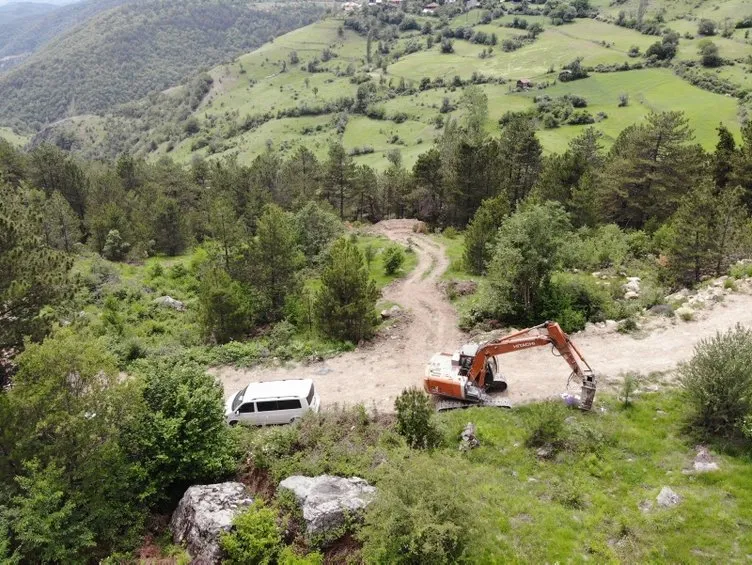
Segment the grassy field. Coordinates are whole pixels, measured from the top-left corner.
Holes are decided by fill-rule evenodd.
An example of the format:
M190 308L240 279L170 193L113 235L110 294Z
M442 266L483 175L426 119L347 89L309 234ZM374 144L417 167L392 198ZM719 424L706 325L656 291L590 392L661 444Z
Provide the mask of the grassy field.
M501 41L526 32L504 26L514 19L510 14L480 25L483 10L471 10L450 20L449 27L472 26L478 31L496 34L500 42L486 58L478 57L486 47L463 40L453 40L454 53L442 55L438 42L428 49L425 36L418 31L400 32L391 49L401 55L389 58L385 70L366 63L366 38L344 27L342 17L331 17L276 38L258 49L209 71L214 80L211 90L194 112L202 131L179 142L168 141L163 129L156 141L158 150L147 153L150 132L138 137L142 152L156 159L165 154L187 164L196 154L212 159L235 156L246 165L269 146L285 158L302 144L324 159L329 145L339 139L348 150L369 148L355 160L383 170L387 165L386 152L397 148L409 168L442 132L436 119L463 118L462 106L447 114L438 114L444 98L458 107L463 87L434 88L406 94L396 89L401 82L416 88L422 79L444 79L448 85L457 76L466 80L475 74L508 81L481 86L488 97L488 121L485 129L492 135L498 132L498 119L507 112L529 109L535 94L558 96L572 92L588 99L590 113L605 112L609 117L596 125L609 145L623 128L643 118L650 111L681 110L686 113L698 141L707 149L715 144L715 129L721 121L738 135L741 115L736 99L704 91L676 76L671 68L600 74L569 84L555 84L559 69L579 56L587 66L633 64L645 59L628 57L629 48L637 47L642 53L659 38L612 24L620 10L630 16L637 12L638 0L628 0L616 4L603 0L591 2L600 11L600 19L578 19L566 25L553 26L545 16L522 16L529 24L537 22L545 28L535 41L509 53L503 50ZM678 0L670 2L650 2L646 18L662 16L666 26L682 33L676 61L699 62L697 26L700 17L712 18L720 26L728 16L734 21L752 13L752 5L741 0L719 0L713 3ZM376 105L384 109L384 119L377 120L358 114L344 116L334 110L317 116L291 117L281 115L302 107L317 108L354 95L366 76L377 89ZM742 88L752 88L752 70L746 60L752 53L752 40L744 37L744 30L737 30L730 38L714 37L722 56L736 63L708 71ZM547 152L561 151L582 127L566 125L554 130L540 129L539 136ZM85 117L69 122L76 136L94 145L103 137L101 120ZM513 92L517 79L525 77L546 88L523 94ZM247 132L238 127L246 118L264 116L267 121ZM617 108L618 96L624 93L630 95L629 107ZM317 58L320 72L309 72L307 65ZM429 20L436 27L438 18L416 17L419 25ZM408 119L396 124L391 118L402 112ZM323 62L324 49L333 57ZM411 44L417 51L403 54ZM501 4L511 10L515 2Z
M588 102L588 109L593 115L604 111L608 117L594 126L604 133L604 140L608 145L627 126L640 120L651 111L665 111L681 109L689 117L691 126L695 131L695 140L709 150L717 141L716 128L723 122L737 137L739 133L736 101L732 98L698 89L684 81L667 69L646 69L642 70L616 73L594 74L584 80L558 84L545 90L546 94L552 97L568 94L575 94L585 97ZM570 139L579 134L584 126L566 126L560 128L539 131L539 138L548 151L562 151ZM629 106L618 108L619 94L628 94ZM533 92L524 95L531 98L537 93Z
M315 475L325 473L361 476L374 483L382 496L397 496L406 488L414 506L424 501L458 505L467 513L461 520L468 539L464 559L474 563L548 563L745 562L752 552L752 461L749 456L709 446L721 470L700 475L691 471L697 441L684 428L686 409L681 397L673 392L642 394L627 408L613 396L600 392L595 412L584 413L565 408L562 404L522 406L509 411L473 408L437 416L443 439L442 446L429 452L406 448L388 419L364 416L365 411L327 413L304 421L299 428L288 430L248 430L251 457L276 481L293 474ZM465 453L457 449L459 434L468 421L475 424L480 447ZM661 488L669 487L681 497L677 506L663 508L655 502ZM542 443L532 439L542 425L550 431ZM436 515L428 514L420 518L427 525Z
M5 127L0 127L0 138L5 140L15 146L24 146L29 140L28 136L20 135L14 132L11 128Z

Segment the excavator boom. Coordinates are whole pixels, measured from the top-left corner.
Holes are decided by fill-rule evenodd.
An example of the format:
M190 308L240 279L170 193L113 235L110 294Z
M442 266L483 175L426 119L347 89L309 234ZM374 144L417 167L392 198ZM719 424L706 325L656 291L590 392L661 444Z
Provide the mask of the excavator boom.
M490 398L485 392L493 389L504 390L506 386L497 368L495 357L528 348L551 345L556 351L569 365L572 371L569 379L576 378L582 382L580 408L587 410L591 410L596 388L596 382L594 374L588 363L572 341L556 322L547 321L540 325L525 329L478 346L475 351L469 351L466 345L457 355L439 354L434 356L429 364L424 381L424 386L427 392L436 395L472 403L488 403Z

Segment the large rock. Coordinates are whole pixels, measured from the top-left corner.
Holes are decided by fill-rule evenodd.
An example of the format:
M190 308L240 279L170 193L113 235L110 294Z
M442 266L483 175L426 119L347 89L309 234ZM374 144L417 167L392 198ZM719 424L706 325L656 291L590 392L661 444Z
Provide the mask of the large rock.
M291 476L281 482L279 487L291 491L295 496L302 509L303 517L306 524L306 532L309 537L324 534L341 526L345 523L346 517L358 517L371 502L375 496L376 489L363 479L357 477L345 478L326 475L315 477Z
M468 423L465 427L461 433L460 451L468 451L475 448L480 446L480 443L476 436L476 428L474 424Z
M698 473L710 472L719 470L719 464L714 460L707 447L702 446L698 446L696 456L693 462L693 470Z
M219 538L221 533L230 529L235 515L253 503L243 484L236 482L226 482L217 484L193 486L187 489L174 513L170 524L174 542L185 546L196 563L219 563L221 556Z
M173 309L179 311L185 311L185 305L184 303L169 296L162 296L155 299L154 302L160 306Z

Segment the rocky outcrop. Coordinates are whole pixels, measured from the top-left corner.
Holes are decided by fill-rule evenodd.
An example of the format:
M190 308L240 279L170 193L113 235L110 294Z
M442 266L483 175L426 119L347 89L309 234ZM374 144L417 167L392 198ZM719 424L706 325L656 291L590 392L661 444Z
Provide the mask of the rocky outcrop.
M291 491L295 496L301 508L306 526L306 532L309 537L325 534L344 525L348 518L358 518L374 498L377 490L363 479L357 477L345 478L326 475L316 477L291 476L281 482L279 488Z
M178 311L184 311L186 308L184 303L169 296L162 296L155 299L154 302L158 305L167 308L171 308Z
M170 525L174 542L185 546L195 563L219 563L221 556L219 542L220 534L230 529L235 515L254 502L242 484L235 481L217 484L192 486L186 491L172 517Z

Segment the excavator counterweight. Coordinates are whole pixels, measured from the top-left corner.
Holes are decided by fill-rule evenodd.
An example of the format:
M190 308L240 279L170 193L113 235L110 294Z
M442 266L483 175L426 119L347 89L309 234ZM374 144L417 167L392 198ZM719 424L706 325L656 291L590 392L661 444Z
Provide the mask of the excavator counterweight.
M556 322L548 321L542 324L516 332L482 344L467 344L454 354L440 353L434 355L427 366L423 385L427 392L440 398L437 402L437 410L443 410L474 405L510 407L506 400L492 397L489 392L504 391L507 385L498 368L496 357L523 349L550 345L569 365L572 370L569 379L575 378L581 382L581 395L579 407L585 410L591 410L596 388L596 380L593 372L583 356L569 337Z

